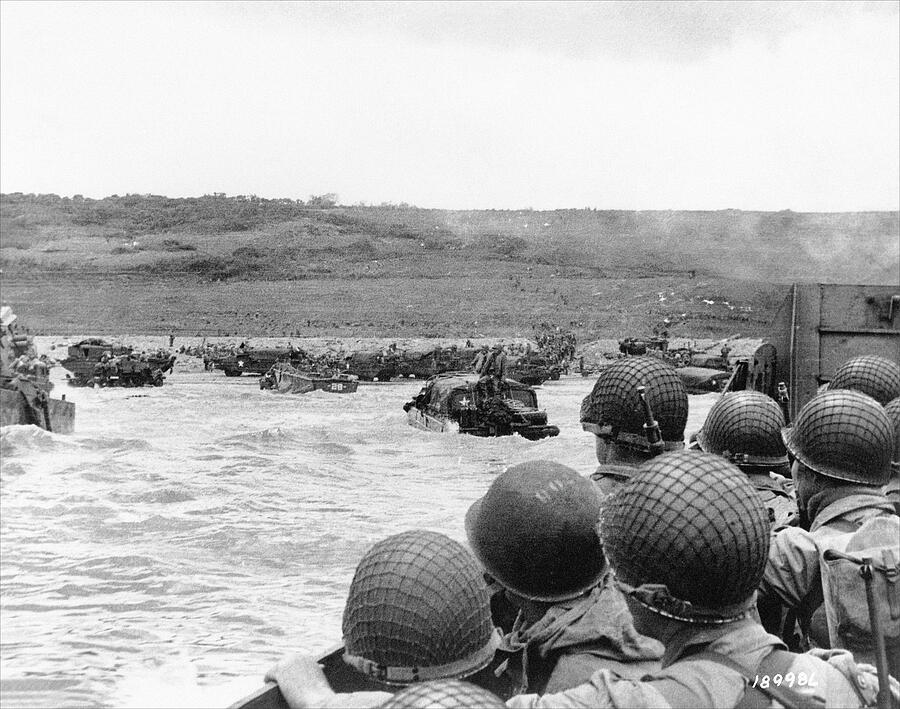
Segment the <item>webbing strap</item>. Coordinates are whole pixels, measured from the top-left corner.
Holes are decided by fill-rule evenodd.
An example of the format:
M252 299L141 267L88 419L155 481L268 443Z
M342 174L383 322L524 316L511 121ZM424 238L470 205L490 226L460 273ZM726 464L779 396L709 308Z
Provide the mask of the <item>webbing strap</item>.
M824 709L826 703L820 698L801 694L786 686L779 686L770 681L767 687L762 687L758 677L764 676L773 677L778 674L783 677L788 673L793 662L793 654L782 650L775 650L763 659L755 673L751 673L747 668L724 655L713 651L702 651L690 655L690 659L701 659L711 661L727 667L740 674L746 680L748 687L735 709L745 709L751 707L768 706L769 702L760 703L759 698L762 694L775 700L788 709Z
M387 666L354 654L344 650L343 661L363 674L387 684L406 684L441 679L459 678L475 672L489 664L501 642L500 633L495 629L486 645L460 660L441 665L416 667Z

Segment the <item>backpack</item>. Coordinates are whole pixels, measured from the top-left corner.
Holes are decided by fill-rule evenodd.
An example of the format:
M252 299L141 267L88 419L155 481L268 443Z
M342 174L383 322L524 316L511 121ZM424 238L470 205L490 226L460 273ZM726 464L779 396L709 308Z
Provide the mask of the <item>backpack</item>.
M840 535L819 542L819 558L825 611L828 623L829 640L832 648L845 648L855 651L875 647L871 616L876 613L881 635L889 645L900 642L900 518L893 515L870 519L854 532ZM863 573L868 565L871 570L871 582L867 584ZM870 609L869 595L875 607ZM871 564L863 564L867 558Z

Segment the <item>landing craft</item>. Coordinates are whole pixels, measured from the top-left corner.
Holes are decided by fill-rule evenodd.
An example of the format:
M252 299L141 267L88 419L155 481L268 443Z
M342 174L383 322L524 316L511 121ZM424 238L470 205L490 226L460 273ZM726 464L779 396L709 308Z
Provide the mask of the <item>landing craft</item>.
M851 358L862 355L878 355L900 363L900 285L882 286L830 284L794 284L777 313L769 340L777 357L771 366L772 376L766 378L764 369L748 361L746 368L746 383L736 382L735 388L752 388L777 398L777 381L788 383L792 421L805 403L815 395L821 385L829 383L835 370ZM743 376L736 371L736 378Z
M410 426L436 432L456 431L482 437L504 436L516 433L531 441L559 435L559 427L547 424L546 412L537 408L537 395L531 387L511 379L502 381L497 396L488 396L479 386L479 376L473 373L457 372L438 375L428 380L419 394L411 401L404 405Z
M297 369L286 362L278 362L259 380L260 390L268 390L278 393L302 394L317 390L340 394L356 393L358 386L358 378L353 375L305 371Z
M0 310L0 322L2 326L0 333L0 426L33 424L48 431L59 433L72 433L74 429L75 403L66 401L64 394L61 399L52 398L48 395L52 388L47 365L37 357L32 338L19 332L17 328L17 317L9 306L3 306Z

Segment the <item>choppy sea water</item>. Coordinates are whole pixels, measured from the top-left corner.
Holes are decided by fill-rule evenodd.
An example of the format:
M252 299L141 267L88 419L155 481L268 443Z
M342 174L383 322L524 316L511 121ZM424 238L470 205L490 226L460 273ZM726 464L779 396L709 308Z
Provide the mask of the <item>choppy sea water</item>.
M463 514L507 465L538 458L557 460L587 475L596 467L592 437L577 424L580 404L595 379L570 376L538 388L539 403L561 430L559 437L533 442L517 437L489 439L423 432L408 427L402 406L422 385L414 381L362 384L356 394L282 395L259 391L256 377L225 378L221 372L176 371L161 389L72 389L59 382L55 391L77 403L75 435L63 436L24 426L3 428L0 439L0 698L6 706L225 706L260 686L263 672L287 651L322 652L339 643L342 606L357 561L372 544L387 535L413 528L433 529L464 542ZM698 429L716 395L692 396L688 433Z

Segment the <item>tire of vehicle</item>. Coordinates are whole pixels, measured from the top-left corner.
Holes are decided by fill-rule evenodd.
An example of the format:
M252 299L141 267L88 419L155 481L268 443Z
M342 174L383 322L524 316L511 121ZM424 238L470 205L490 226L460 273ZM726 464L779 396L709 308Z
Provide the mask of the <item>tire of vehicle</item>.
M230 377L237 377L241 376L242 372L241 370L229 369L225 369L224 372L225 376Z

